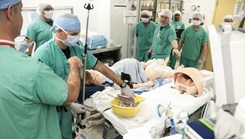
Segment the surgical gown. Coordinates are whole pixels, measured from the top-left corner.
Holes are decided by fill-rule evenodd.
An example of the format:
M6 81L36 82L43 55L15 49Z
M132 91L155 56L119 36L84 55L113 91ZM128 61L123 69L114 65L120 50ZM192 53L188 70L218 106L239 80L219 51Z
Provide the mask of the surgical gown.
M145 63L148 59L148 51L150 48L152 44L154 32L156 27L156 24L153 22L151 20L147 27L144 26L143 22L139 22L136 26L134 31L137 36L136 54L136 59L139 61L145 61Z
M4 47L0 46L0 83L1 81L0 90L0 138L5 139L12 139L16 138L21 139L61 139L61 134L59 126L59 120L57 115L56 106L61 105L65 102L68 94L68 89L66 83L61 78L54 74L53 70L49 67L39 61L32 58L10 47Z
M52 38L51 40L39 47L34 54L34 57L39 59L46 64L52 68L56 74L60 76L62 79L66 81L69 73L70 68L68 62L68 61L65 55L60 48ZM62 108L58 114L60 122L60 126L63 139L71 139L72 137L72 117L71 110L67 108L66 110ZM81 41L79 44L73 47L69 47L70 51L70 56L76 56L81 59L82 63L84 61L83 58L82 54L84 53L84 46L83 48ZM87 52L87 56L86 69L91 69L95 66L97 62L97 58L93 56L90 52Z
M43 20L40 18L37 19L31 23L30 24L28 27L27 31L26 36L27 37L31 40L36 42L36 49L44 43L48 41L52 38L54 31L55 30L51 30L51 26Z
M197 61L199 60L202 50L202 44L204 43L208 43L209 41L209 39L207 33L204 29L205 28L200 27L199 29L195 31L193 26L189 26L182 34L180 38L184 40L184 43L182 47L182 51L180 61L180 65L182 64L186 67L193 67L197 68L198 66Z
M159 23L156 28L154 34L153 42L152 47L152 58L160 59L164 59L169 56L170 56L172 48L172 44L171 44L173 40L176 40L176 34L172 26L168 25L162 28L162 30L160 30L161 26Z

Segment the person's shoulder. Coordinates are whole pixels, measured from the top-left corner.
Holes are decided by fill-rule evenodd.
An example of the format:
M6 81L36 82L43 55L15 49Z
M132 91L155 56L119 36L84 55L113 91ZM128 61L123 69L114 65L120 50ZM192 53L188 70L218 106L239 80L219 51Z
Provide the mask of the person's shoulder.
M36 51L49 51L49 50L54 48L55 45L57 45L53 39L50 39L50 40L44 43L38 47Z
M142 24L143 26L143 21L142 23L141 21L137 23L136 26L137 27L141 26Z
M171 19L170 24L174 24L175 23L173 19L172 21Z

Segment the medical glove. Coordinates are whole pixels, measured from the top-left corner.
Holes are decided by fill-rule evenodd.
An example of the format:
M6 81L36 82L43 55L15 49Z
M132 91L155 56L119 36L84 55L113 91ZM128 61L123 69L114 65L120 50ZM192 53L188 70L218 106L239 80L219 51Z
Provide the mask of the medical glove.
M203 60L199 59L197 62L198 65L202 65L203 64Z
M215 138L218 139L239 139L243 138L241 136L244 132L245 134L245 129L242 124L241 122L240 122L233 116L227 112L223 111L223 109L220 109L217 114L216 121L217 121L214 130Z
M78 103L73 102L74 103L70 103L72 104L68 107L75 113L84 113L86 111L86 107Z
M128 85L125 86L127 87L121 88L121 94L125 95L129 97L134 97L134 94Z

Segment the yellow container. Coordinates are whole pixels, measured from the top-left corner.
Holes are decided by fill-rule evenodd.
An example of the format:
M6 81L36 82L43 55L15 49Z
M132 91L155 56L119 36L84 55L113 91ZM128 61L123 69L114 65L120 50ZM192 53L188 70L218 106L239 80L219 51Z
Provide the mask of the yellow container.
M117 115L128 118L132 118L136 116L137 112L138 112L141 105L141 101L142 102L144 98L142 96L136 95L134 99L135 103L139 102L139 104L135 107L123 107L118 105L120 101L118 97L114 98L110 103L111 104L113 113L115 113Z

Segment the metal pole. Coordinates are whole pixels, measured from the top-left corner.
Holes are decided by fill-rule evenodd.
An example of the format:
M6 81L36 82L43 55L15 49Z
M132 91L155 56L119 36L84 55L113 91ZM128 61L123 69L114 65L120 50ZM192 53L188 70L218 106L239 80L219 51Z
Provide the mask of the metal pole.
M86 73L86 62L87 48L87 40L88 32L89 18L89 14L90 10L92 10L94 8L92 4L90 6L90 3L87 4L86 5L85 3L84 8L88 10L87 20L86 29L85 44L84 54L83 55L84 59L83 64L84 68L83 75L83 99L82 104L84 104L85 98L85 87Z

